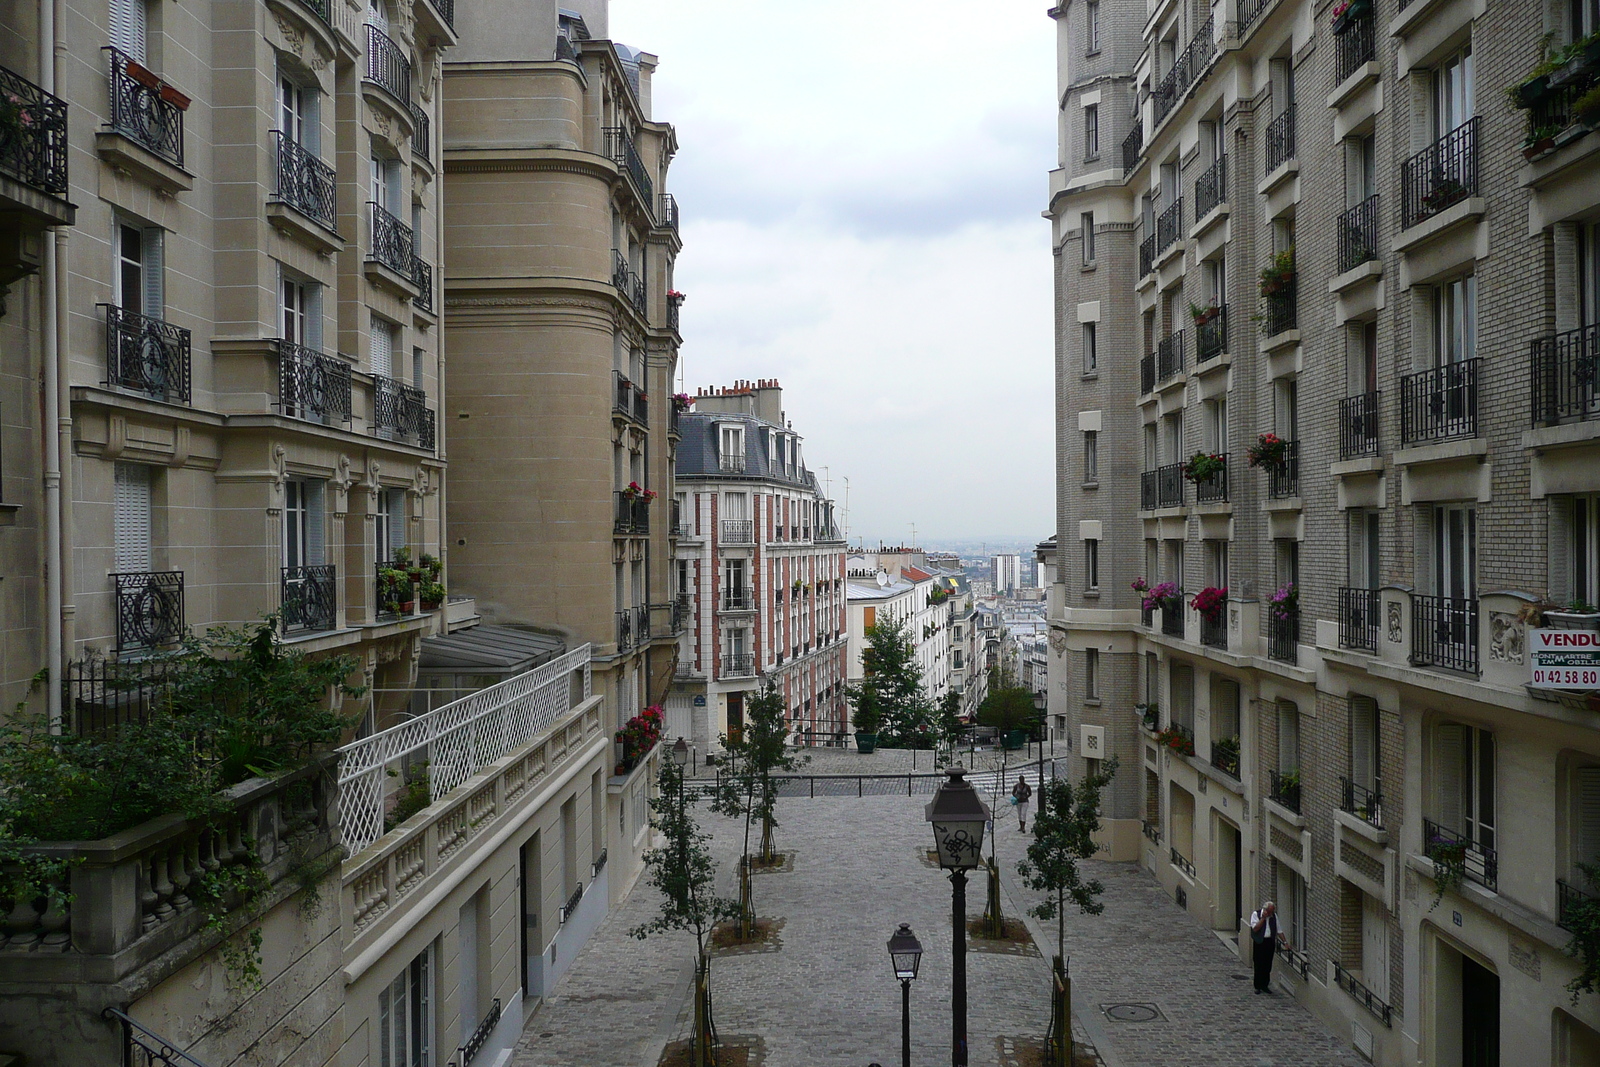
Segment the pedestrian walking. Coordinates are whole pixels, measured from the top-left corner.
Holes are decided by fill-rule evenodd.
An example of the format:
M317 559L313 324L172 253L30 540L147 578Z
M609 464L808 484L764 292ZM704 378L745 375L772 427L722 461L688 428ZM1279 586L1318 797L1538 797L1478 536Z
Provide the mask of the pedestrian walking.
M1275 902L1267 901L1251 915L1250 922L1254 969L1254 985L1256 994L1273 995L1270 986L1271 972L1277 945L1282 939L1277 920Z
M1011 794L1012 803L1016 808L1019 820L1019 831L1026 833L1026 825L1032 793L1032 788L1028 784L1025 777L1019 775Z

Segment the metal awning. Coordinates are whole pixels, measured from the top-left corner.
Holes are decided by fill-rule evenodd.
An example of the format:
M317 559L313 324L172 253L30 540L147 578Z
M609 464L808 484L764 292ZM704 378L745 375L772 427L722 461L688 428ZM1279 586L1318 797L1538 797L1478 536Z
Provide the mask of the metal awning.
M565 641L559 636L506 625L481 625L447 635L425 638L422 642L419 674L465 673L482 675L497 674L509 675L524 672L557 657L565 651Z

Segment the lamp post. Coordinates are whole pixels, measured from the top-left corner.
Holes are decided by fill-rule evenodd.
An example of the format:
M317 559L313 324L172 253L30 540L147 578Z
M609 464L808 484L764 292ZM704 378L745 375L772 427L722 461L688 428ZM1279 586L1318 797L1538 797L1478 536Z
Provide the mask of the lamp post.
M988 807L964 776L966 770L959 765L949 768L947 782L941 785L926 809L926 818L932 824L940 867L950 872L953 894L952 1013L952 1067L967 1067L968 1061L966 1022L966 948L965 907L966 872L980 865L982 840L986 823L990 816Z
M908 924L900 924L899 928L889 940L887 946L895 974L902 984L902 1067L911 1067L910 1040L909 1007L910 984L917 976L923 947L913 934Z

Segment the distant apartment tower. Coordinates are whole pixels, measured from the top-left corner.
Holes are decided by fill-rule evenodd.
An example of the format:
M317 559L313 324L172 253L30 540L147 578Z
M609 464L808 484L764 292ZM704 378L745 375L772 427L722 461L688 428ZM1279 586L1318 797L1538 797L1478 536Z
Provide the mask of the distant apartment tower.
M994 573L994 591L996 595L1004 596L1014 593L1021 585L1021 563L1019 555L1010 553L997 554L993 557Z
M682 434L676 457L677 490L672 505L676 530L674 626L680 633L676 673L666 703L665 736L684 737L705 751L743 727L748 701L764 684L771 683L784 699L787 720L798 744L832 742L845 732L845 544L835 522L834 507L803 459L802 440L784 414L781 387L776 380L757 380L699 392L677 417Z

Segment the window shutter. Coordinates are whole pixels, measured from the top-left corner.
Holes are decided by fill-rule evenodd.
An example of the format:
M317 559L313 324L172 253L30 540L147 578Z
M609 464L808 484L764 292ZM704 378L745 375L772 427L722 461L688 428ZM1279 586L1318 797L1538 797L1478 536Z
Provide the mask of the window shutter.
M143 465L116 463L114 477L114 523L115 567L120 572L139 572L152 570L152 516L150 468Z
M393 369L393 338L390 325L386 322L375 317L372 321L370 346L371 352L372 374L392 377Z
M144 0L110 0L109 10L110 18L110 43L131 58L143 65L146 61L146 13Z
M1364 788L1375 791L1376 787L1375 716L1376 707L1368 698L1350 697L1351 746L1351 779Z
M1574 875L1579 876L1580 882L1588 882L1577 871L1577 863L1600 863L1600 767L1591 766L1577 769L1575 777L1576 817L1575 822L1574 851L1572 867Z
M305 496L306 518L306 530L305 563L310 566L318 566L324 564L325 542L325 481L309 481L302 483Z
M1435 728L1433 773L1436 821L1446 828L1459 833L1463 831L1463 771L1466 747L1466 727L1460 724L1446 723Z
M1279 731L1279 772L1299 771L1300 766L1299 716L1294 704L1283 703L1278 705Z
M160 228L148 227L141 231L141 247L143 262L144 302L144 314L153 318L163 318L164 302L163 275L163 232Z
M405 489L391 489L387 491L390 500L389 517L390 558L394 559L395 551L406 546L406 512Z
M306 284L303 288L304 298L303 321L302 330L303 336L302 345L317 351L322 351L323 335L323 312L322 287L317 284Z
M318 158L320 154L320 93L319 89L301 87L297 95L301 104L300 115L300 142L310 155Z

